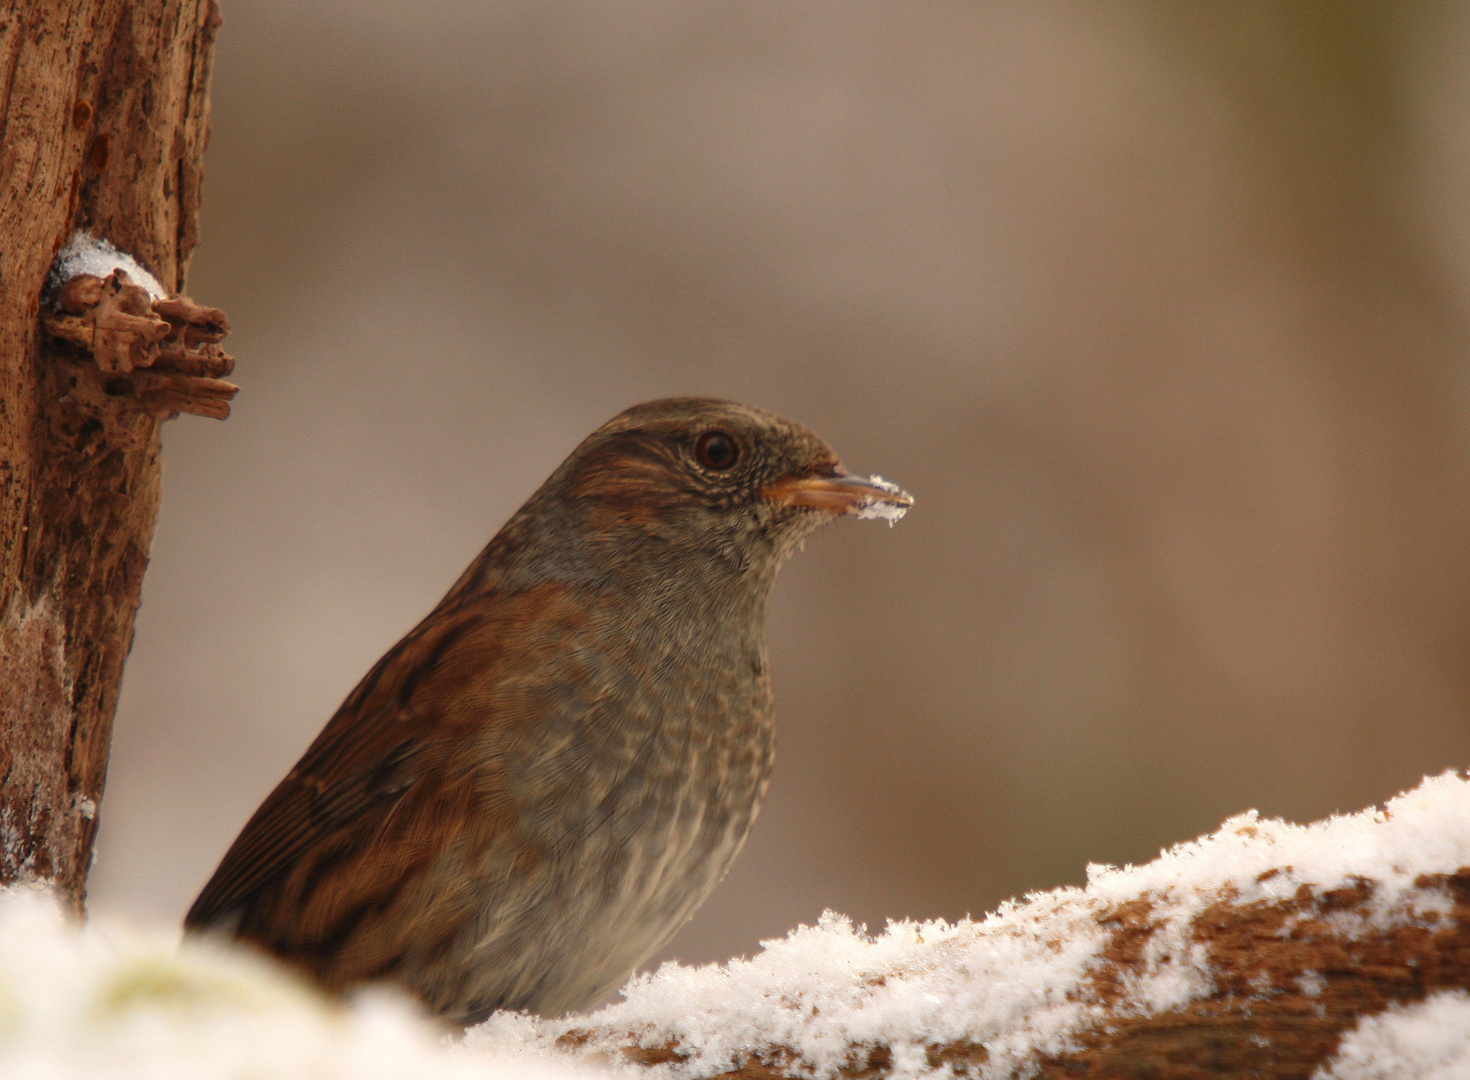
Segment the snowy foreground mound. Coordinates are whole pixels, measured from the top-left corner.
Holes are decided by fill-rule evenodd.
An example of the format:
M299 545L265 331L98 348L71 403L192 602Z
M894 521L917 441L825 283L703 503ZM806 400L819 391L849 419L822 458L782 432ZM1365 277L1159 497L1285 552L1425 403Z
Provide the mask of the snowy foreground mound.
M1167 1030L1176 1066L1193 1052L1192 1033L1204 1032L1214 1070L1346 1080L1470 1078L1470 866L1470 781L1447 773L1375 810L1301 827L1245 814L1141 867L1090 867L1088 885L1028 896L979 921L898 923L872 938L836 914L770 943L754 959L696 968L671 965L629 983L622 1001L592 1015L551 1021L501 1014L452 1044L404 1004L380 993L335 1006L252 956L96 924L78 932L38 888L0 891L0 1077L106 1078L585 1078L602 1069L669 1080L694 1080L740 1069L744 1078L845 1075L1024 1077L1088 1067L1096 1075L1130 1075Z
M79 931L44 889L18 887L0 891L0 1077L30 1080L267 1080L574 1080L588 1071L547 1059L513 1059L446 1048L438 1031L390 995L368 995L346 1007L332 1005L289 975L245 952L191 944L180 948L177 934L141 933L97 922Z

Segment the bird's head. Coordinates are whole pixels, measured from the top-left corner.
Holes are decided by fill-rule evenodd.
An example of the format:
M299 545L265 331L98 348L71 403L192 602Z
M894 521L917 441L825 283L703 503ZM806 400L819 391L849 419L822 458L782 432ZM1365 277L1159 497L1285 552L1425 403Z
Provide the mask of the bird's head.
M805 427L762 410L718 399L676 398L648 402L626 410L592 433L554 474L543 489L614 557L622 550L646 559L650 548L665 550L677 558L701 552L745 573L772 574L805 536L820 524L847 513L896 519L913 501L893 484L849 474L827 443Z

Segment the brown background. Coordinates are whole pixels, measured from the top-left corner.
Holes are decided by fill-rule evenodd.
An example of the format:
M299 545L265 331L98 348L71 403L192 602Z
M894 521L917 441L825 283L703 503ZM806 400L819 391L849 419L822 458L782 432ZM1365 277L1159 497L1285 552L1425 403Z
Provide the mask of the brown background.
M1017 892L1081 880L1087 861L1139 861L1248 807L1301 820L1365 806L1470 756L1470 12L1455 3L899 3L226 0L203 226L189 291L231 314L243 393L226 425L185 418L167 429L164 508L121 707L93 895L96 909L175 921L236 830L374 658L425 612L497 526L587 430L631 402L680 392L729 395L809 422L855 467L899 479L920 501L899 528L846 520L816 536L779 582L770 632L782 747L771 798L744 857L671 951L686 960L721 959L833 907L866 921L979 913Z

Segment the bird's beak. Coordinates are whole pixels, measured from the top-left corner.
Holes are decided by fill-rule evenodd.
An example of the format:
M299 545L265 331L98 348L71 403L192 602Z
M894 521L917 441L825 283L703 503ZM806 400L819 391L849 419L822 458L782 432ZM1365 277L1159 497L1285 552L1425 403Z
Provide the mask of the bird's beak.
M830 475L786 476L763 489L767 499L780 506L802 506L824 510L835 515L851 513L864 517L883 517L892 522L901 517L913 503L913 497L897 486L879 477L865 478L850 474L840 469Z

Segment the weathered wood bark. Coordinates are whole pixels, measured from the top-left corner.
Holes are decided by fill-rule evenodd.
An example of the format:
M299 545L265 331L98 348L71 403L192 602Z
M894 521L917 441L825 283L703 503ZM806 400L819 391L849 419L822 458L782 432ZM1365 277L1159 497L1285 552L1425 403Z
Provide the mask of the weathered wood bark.
M83 229L134 255L168 289L179 290L198 231L201 172L209 121L208 87L218 11L212 0L0 0L0 882L29 877L49 879L81 906L107 767L112 721L159 506L159 412L129 406L130 382L106 380L40 331L41 299L53 258L74 229Z

